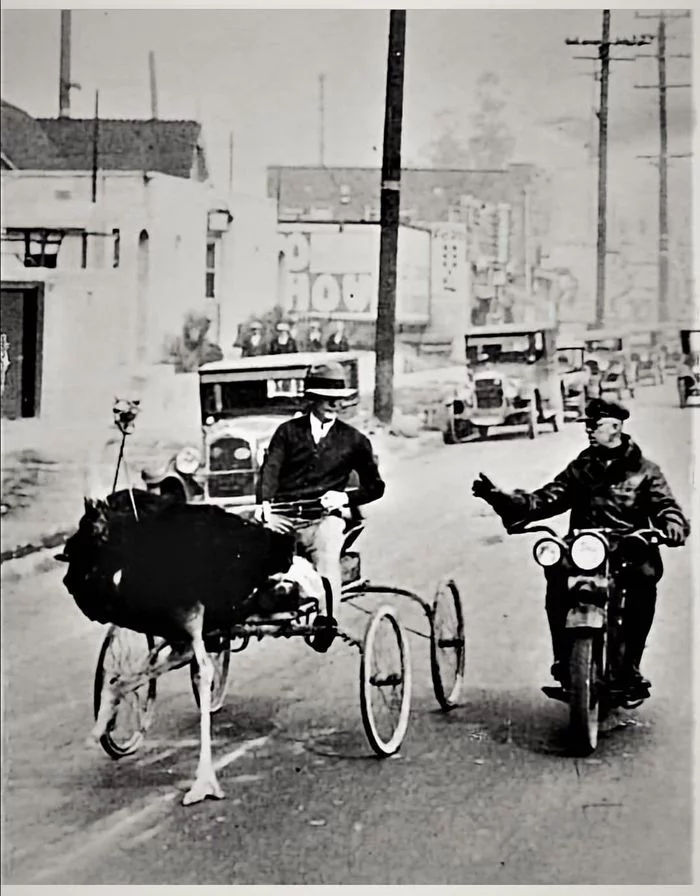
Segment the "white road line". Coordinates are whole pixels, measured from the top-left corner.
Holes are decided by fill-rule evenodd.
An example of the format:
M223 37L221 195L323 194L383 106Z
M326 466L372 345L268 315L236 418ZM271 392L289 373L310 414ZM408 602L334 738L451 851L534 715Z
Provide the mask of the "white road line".
M166 806L181 796L178 790L158 795L141 808L135 811L131 808L120 809L95 823L92 827L95 832L91 836L89 828L80 835L81 846L68 852L63 847L61 857L32 876L32 883L47 882L99 849L103 849L112 841L159 812ZM239 759L252 750L265 744L271 739L267 735L245 742L221 757L213 763L215 771L219 771Z

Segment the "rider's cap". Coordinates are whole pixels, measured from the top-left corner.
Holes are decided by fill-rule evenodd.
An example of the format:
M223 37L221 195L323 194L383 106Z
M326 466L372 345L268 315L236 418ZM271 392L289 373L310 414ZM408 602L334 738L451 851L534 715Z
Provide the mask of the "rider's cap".
M262 329L262 322L258 320L253 320L250 324L250 329Z
M620 421L624 421L629 418L630 414L629 410L623 405L617 402L598 398L594 398L588 403L585 413L585 418L593 420L599 420L603 418L612 418Z
M346 374L344 366L337 362L330 362L311 367L305 378L305 395L313 397L330 398L350 398L356 394L356 390L347 386Z
M279 321L276 326L276 330L279 332L287 332L291 329L288 323L284 321Z

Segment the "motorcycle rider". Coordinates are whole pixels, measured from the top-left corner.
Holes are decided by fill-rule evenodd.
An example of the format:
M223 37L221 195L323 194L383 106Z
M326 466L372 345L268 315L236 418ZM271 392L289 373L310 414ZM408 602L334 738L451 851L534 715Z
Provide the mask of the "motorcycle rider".
M652 525L662 531L669 546L681 546L688 538L690 526L659 467L643 456L641 450L622 429L629 416L629 410L617 402L595 398L587 406L584 420L590 444L555 479L532 492L518 490L508 493L498 488L483 474L472 483L473 494L489 503L507 526L549 518L570 510L570 529L603 528L632 531ZM625 576L625 585L634 598L626 604L624 623L625 653L622 685L630 700L649 697L650 682L640 673L640 662L654 617L658 581L664 571L658 547L650 546L639 555L626 558L628 564L616 574ZM551 674L566 688L568 675L565 627L567 612L567 577L569 573L565 563L544 569L547 582L545 604L551 633L554 659ZM616 542L611 538L611 565L616 566Z

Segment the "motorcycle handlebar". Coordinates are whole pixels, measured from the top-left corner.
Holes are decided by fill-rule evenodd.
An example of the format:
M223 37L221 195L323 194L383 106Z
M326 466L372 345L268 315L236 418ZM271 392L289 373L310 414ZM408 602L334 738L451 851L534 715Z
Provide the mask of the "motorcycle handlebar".
M612 535L622 539L636 538L648 545L667 544L667 538L661 530L652 527L627 532L608 528L601 528L582 530L605 535ZM562 539L551 527L541 524L532 525L521 521L512 524L506 528L509 535L543 532L548 534L558 541Z

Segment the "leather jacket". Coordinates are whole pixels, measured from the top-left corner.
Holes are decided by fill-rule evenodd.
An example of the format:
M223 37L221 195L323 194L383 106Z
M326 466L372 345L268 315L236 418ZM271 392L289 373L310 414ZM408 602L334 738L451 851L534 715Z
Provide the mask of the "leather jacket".
M652 525L663 530L665 521L673 519L683 525L686 538L690 531L690 525L674 496L659 466L643 456L641 449L625 434L621 448L608 459L590 447L581 452L553 481L532 492L517 490L511 493L501 493L493 507L504 519L528 521L542 520L570 510L570 529L593 528L606 528L624 530L646 528Z

